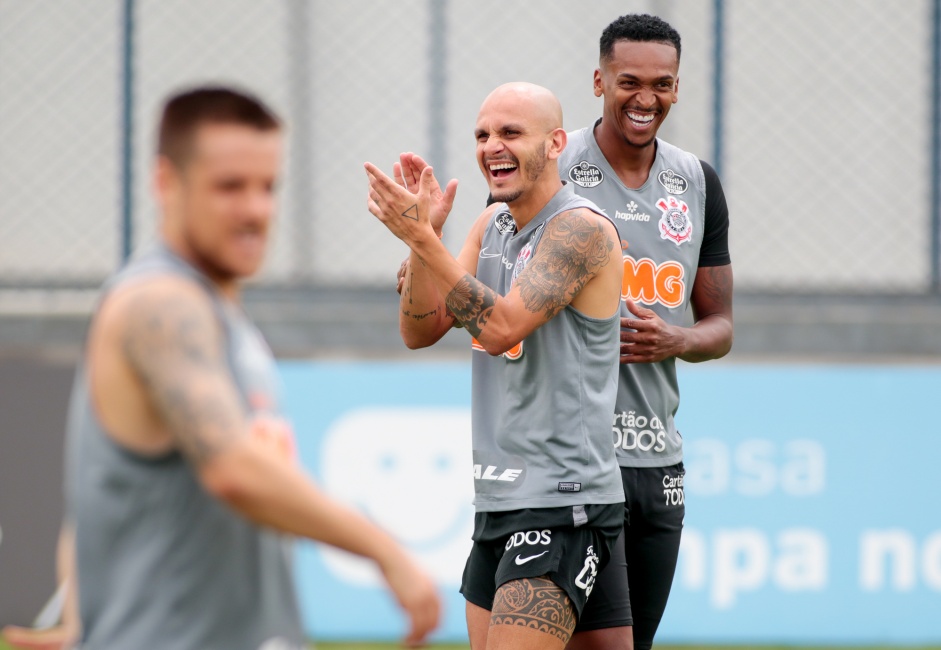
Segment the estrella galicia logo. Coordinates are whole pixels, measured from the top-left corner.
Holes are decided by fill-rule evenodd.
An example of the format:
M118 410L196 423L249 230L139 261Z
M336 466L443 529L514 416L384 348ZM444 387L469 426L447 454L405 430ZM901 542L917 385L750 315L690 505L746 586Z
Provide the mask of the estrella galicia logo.
M604 179L604 175L601 169L595 165L583 160L570 169L568 175L570 180L577 185L584 188L592 188L602 183Z
M509 211L503 211L494 216L495 227L500 234L508 234L514 232L516 228L516 223Z
M669 194L684 194L688 189L689 185L687 179L671 169L667 169L660 172L657 177L659 182L666 190Z

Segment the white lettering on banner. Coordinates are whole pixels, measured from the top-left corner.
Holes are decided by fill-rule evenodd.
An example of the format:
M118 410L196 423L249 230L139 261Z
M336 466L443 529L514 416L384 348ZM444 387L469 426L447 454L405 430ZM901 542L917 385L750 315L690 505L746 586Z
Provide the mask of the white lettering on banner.
M828 543L822 533L811 529L801 528L783 530L778 536L779 557L774 566L773 581L782 591L791 592L822 590L826 586L828 574Z
M727 609L733 605L740 591L755 591L768 580L771 560L771 548L764 533L756 529L744 529L737 531L718 531L714 539L714 557L711 600L718 609Z
M786 592L817 591L825 589L828 578L828 544L822 533L813 529L801 528L786 529L777 534L773 544L765 532L752 528L718 529L713 533L710 556L705 536L697 529L684 529L680 554L680 582L684 588L691 590L709 589L709 600L716 609L728 609L734 606L740 595L770 585Z
M923 578L927 586L937 591L941 591L941 530L930 537L923 547L922 556L922 564Z
M925 540L919 556L917 540L909 531L897 529L863 531L860 540L859 584L862 589L870 592L881 591L887 588L900 592L912 591L916 588L919 567L925 586L936 591L941 591L941 530L935 532Z
M686 443L687 487L699 496L717 496L731 492L750 497L766 496L778 490L789 496L805 497L823 493L826 483L826 453L822 444L813 440L800 439L779 443L768 440L750 439L731 444L719 439L699 439Z

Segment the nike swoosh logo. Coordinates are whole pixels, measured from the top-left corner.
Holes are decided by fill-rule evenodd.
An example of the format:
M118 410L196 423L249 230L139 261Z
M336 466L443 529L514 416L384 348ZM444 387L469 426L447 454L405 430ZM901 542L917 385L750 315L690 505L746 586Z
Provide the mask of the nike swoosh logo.
M479 256L481 258L488 258L501 257L503 253L497 252L499 253L487 253L487 246L480 251Z
M515 561L516 565L522 565L532 560L540 557L548 553L548 549L539 554L531 556L524 558L519 555L516 556Z

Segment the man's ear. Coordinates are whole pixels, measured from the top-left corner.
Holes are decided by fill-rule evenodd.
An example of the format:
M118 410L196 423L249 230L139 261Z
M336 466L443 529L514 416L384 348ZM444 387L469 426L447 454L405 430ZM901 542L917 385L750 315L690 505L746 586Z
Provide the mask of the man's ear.
M549 145L547 153L548 159L553 160L557 159L565 148L567 144L567 132L562 128L556 128L550 134Z
M594 93L595 97L600 97L603 95L602 76L602 72L600 68L594 71L593 81Z
M157 196L162 199L167 193L171 191L171 186L174 181L172 177L174 171L172 163L165 156L159 156L156 161L153 177L153 188Z
M153 190L158 203L165 208L179 192L182 181L180 171L172 161L165 156L158 156L154 170L153 177Z

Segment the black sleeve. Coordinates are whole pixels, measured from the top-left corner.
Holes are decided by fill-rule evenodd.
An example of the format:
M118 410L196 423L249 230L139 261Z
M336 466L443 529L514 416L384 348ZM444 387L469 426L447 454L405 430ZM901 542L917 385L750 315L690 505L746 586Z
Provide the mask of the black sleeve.
M705 162L700 160L704 172L706 189L704 231L698 266L702 267L721 266L731 264L731 260L728 242L729 220L729 212L725 196L718 175L712 166Z

